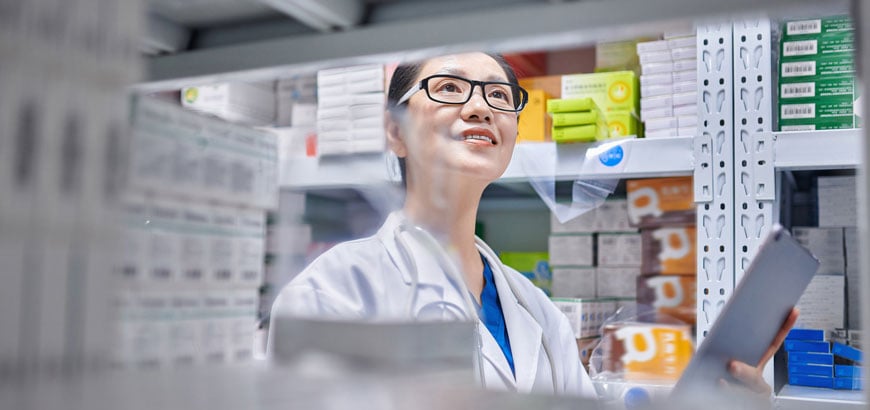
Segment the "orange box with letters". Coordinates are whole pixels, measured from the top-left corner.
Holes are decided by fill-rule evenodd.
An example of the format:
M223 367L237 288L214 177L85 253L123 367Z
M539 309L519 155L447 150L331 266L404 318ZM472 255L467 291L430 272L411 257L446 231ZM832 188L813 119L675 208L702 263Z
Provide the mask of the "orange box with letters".
M601 348L603 356L602 366L604 370L623 376L626 381L677 381L690 360L694 351L690 327L686 325L675 325L644 323L622 322L605 325L603 329Z
M671 178L658 178L630 180L626 182L629 222L634 226L644 227L679 224L695 224L695 206L693 192L692 177L673 177Z
M695 225L688 225L684 226L667 226L641 229L641 274L682 275L695 274L697 270L697 232Z
M689 325L694 325L696 321L696 302L697 280L695 275L642 275L637 278L637 304L653 309L657 315L662 314L679 320ZM657 321L662 321L662 317L658 317Z

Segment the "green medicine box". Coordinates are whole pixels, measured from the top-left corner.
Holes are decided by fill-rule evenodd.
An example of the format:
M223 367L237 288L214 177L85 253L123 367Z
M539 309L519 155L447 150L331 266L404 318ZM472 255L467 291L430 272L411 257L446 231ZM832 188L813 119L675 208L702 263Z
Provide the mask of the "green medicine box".
M780 125L783 121L801 119L814 119L818 120L822 119L840 117L851 117L855 114L853 109L854 101L853 94L851 95L824 98L796 99L779 103Z
M858 121L859 117L855 116L845 116L841 117L836 117L825 119L804 119L780 120L780 131L804 131L823 130L846 129L856 128L860 126Z
M847 53L847 54L815 56L780 62L780 77L783 82L798 78L815 78L850 75L855 74L855 59L853 54Z
M855 49L854 44L854 31L836 33L821 35L798 36L788 40L784 40L781 45L781 57L783 61L795 58L810 56L835 54L840 53L853 53Z
M815 78L781 78L779 94L781 100L790 100L798 98L830 97L852 95L854 94L855 80L854 76L848 75L842 76Z
M796 36L812 34L819 34L834 33L854 30L854 25L852 19L848 16L835 16L822 18L787 21L783 25L783 37L788 38L792 36Z

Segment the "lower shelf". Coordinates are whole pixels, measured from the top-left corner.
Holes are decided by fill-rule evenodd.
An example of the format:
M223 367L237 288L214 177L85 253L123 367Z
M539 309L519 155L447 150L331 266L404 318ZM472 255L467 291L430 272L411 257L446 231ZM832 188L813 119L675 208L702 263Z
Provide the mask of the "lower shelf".
M780 391L775 400L775 408L788 410L793 409L797 410L804 409L864 409L867 407L863 391L849 391L787 385L785 385Z

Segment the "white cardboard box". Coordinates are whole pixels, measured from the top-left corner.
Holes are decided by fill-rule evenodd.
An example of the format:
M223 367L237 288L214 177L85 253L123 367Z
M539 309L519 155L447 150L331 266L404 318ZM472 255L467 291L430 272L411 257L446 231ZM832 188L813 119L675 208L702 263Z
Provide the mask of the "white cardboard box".
M845 252L843 232L843 228L794 227L792 230L793 235L799 243L810 250L820 261L820 265L817 271L817 275L841 275L845 273Z
M594 249L593 236L590 234L577 234L569 235L551 235L549 239L549 246L548 246L550 261L550 265L554 267L561 266L594 266Z
M595 268L591 267L581 268L562 268L554 267L552 270L552 279L551 292L553 297L580 298L594 298L596 286L595 281Z
M838 227L857 226L856 187L855 177L849 176L838 176L836 177L818 177L818 215L820 227Z
M631 267L640 268L642 256L641 241L641 236L637 233L598 233L597 238L597 266L608 267ZM606 295L609 296L623 296L621 295Z
M851 329L858 329L862 327L861 322L861 297L860 258L859 254L860 250L860 245L858 241L857 228L853 227L847 227L844 231L844 238L846 254L846 280L847 302L847 326Z
M635 267L602 267L600 266L596 268L596 297L619 297L632 298L636 297L636 280L640 273L640 269Z
M845 321L845 304L845 275L815 275L797 304L800 314L796 327L825 329L827 331L832 331L837 328L843 328Z
M551 225L550 223L551 234L584 233L592 233L597 230L595 209L589 211L563 223L560 223L555 214L551 212Z

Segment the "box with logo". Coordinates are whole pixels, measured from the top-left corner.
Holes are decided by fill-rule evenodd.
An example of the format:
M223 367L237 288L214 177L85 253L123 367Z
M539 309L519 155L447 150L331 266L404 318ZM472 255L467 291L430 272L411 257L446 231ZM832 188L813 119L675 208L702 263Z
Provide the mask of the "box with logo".
M596 268L596 295L599 297L626 297L635 298L637 293L636 289L637 278L640 274L640 269L637 267L602 267L600 266Z
M696 228L692 225L684 226L666 226L654 228L646 228L641 230L642 251L641 270L644 274L653 274L674 275L693 274L697 271L696 250Z
M504 264L516 270L529 279L536 286L547 292L551 292L552 282L552 274L548 262L549 257L547 252L499 252L499 258Z
M634 112L638 111L639 96L638 92L639 86L637 77L633 71L621 71L617 72L563 75L561 97L566 98L591 97L602 111L606 112L615 111L627 111Z
M811 119L815 120L828 119L832 119L838 117L844 117L851 118L854 114L854 97L851 95L843 95L834 97L803 99L789 99L787 102L779 101L779 106L780 120L787 122L781 124L789 125L787 120L804 119Z
M605 114L607 126L610 132L610 138L620 138L634 135L640 137L637 117L630 111L612 111Z
M802 245L808 249L819 259L820 265L816 273L818 275L843 275L845 271L844 239L843 228L792 227L792 233L795 239Z
M606 319L613 315L617 309L618 301L614 299L596 299L592 298L588 299L572 298L551 298L555 306L565 314L575 333L576 338L581 338L594 337L600 335L600 329Z
M780 61L780 78L785 79L851 75L855 73L855 60L853 54L843 54L839 55L828 55L796 58L788 61Z
M787 21L783 24L783 34L784 38L789 38L792 36L835 33L850 31L854 31L854 25L850 16L833 16L831 17L824 17L812 19L807 19Z
M785 100L789 100L797 98L831 97L838 96L852 96L855 91L855 79L853 75L826 77L804 80L793 78L782 79L780 86L780 99Z
M694 351L690 326L643 323L619 322L604 326L602 333L602 341L600 346L602 353L602 370L614 373L629 381L676 381L690 360Z
M697 283L695 275L642 275L637 278L637 304L652 308L657 315L665 315L679 320L691 325L696 324L696 289Z
M551 293L552 297L577 298L595 298L596 294L596 288L595 284L596 276L594 267L586 267L568 268L554 267L552 270L552 280Z
M783 40L781 46L781 56L782 60L788 60L792 58L854 52L854 31L844 31L836 33L795 36Z
M594 242L593 235L589 234L566 234L562 235L552 235L549 237L548 246L550 261L550 265L554 267L559 266L594 266Z
M693 194L692 177L674 177L672 178L655 178L630 180L626 182L629 221L632 226L648 227L675 224L688 224L695 223L695 206Z
M636 233L599 233L597 236L597 266L608 267L640 267L642 258L641 235Z

